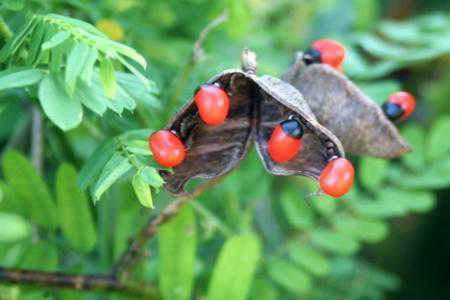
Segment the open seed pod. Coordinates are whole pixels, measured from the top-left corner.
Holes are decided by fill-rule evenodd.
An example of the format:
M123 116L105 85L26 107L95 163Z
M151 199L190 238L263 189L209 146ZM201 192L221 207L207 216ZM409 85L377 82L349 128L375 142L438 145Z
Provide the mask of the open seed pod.
M251 142L255 141L258 152L267 170L276 175L291 175L295 174L304 175L317 179L331 157L336 156L341 157L345 154L339 141L333 134L318 123L308 106L298 91L287 83L269 76L256 77L256 63L252 52L247 51L243 57L243 70L227 70L209 80L208 83L217 83L226 91L230 98L230 108L227 119L221 125L213 126L207 125L200 119L196 105L192 99L181 109L169 123L166 128L175 132L185 144L186 156L183 163L173 168L173 172L161 172L166 182L165 187L168 191L176 195L185 194L184 185L193 178L213 179L224 175L235 167L248 151ZM304 126L303 146L301 151L290 161L278 164L272 161L267 151L267 142L275 126L289 117L296 117Z
M302 58L302 53L298 53L295 62L281 78L291 84L299 90L307 102L320 123L334 133L342 143L346 151L358 155L367 155L385 158L397 157L411 150L408 144L399 133L396 127L384 114L381 108L367 96L351 81L341 73L324 64L317 64L305 65Z
M279 79L266 75L255 79L259 87L256 111L255 138L255 146L267 170L274 175L304 175L317 179L331 157L335 156L340 157L344 157L344 151L340 142L331 132L318 123L307 103L299 92L292 86ZM277 163L272 160L268 154L268 140L276 125L292 117L298 119L304 127L304 133L302 139L302 149L293 159L283 163Z

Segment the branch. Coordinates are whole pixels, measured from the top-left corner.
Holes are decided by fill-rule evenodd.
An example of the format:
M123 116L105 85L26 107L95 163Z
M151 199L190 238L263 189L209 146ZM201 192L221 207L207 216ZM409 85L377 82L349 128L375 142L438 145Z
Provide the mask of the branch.
M148 222L146 226L144 226L131 243L128 249L123 254L116 265L113 269L113 274L117 277L123 279L127 278L132 267L136 264L140 257L142 250L146 244L158 231L161 225L167 222L179 213L184 206L186 204L197 197L207 189L217 183L220 178L209 181L199 186L190 194L186 196L180 197L175 201L171 203L165 208L163 212L154 218L151 218Z
M225 10L223 13L214 19L208 24L203 29L200 33L197 40L195 41L191 57L191 62L195 63L203 58L204 54L204 52L202 48L203 43L206 38L211 31L218 26L227 21L228 17L228 14Z
M188 80L191 73L195 66L204 56L204 51L202 47L204 41L210 32L215 28L225 22L228 18L228 14L225 10L223 13L214 19L203 28L194 44L191 55L187 62L172 82L172 86L171 90L173 91L168 97L167 105L170 109L180 96L183 88ZM172 110L168 109L168 113Z
M37 106L33 105L31 109L32 118L31 131L31 153L32 163L40 173L42 171L43 163L43 149L44 145L43 140L43 121L41 112Z
M114 291L135 295L156 296L155 290L147 284L137 285L125 284L118 281L116 277L112 276L98 275L72 275L56 272L46 272L17 269L9 269L0 267L0 282L12 284L24 284L38 286L54 287L81 290Z

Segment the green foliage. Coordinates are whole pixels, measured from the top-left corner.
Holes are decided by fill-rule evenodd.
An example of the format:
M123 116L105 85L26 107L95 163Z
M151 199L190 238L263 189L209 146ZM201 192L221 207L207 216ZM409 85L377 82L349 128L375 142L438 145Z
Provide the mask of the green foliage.
M11 70L7 70L0 72L0 91L12 88L18 88L27 86L32 85L38 83L42 79L43 75L42 71L34 69L18 69L17 71Z
M87 197L79 188L77 184L77 173L73 166L66 164L62 164L59 168L56 174L56 194L59 224L64 235L74 247L76 249L87 252L94 248L97 238L95 228L89 207L89 203Z
M83 113L79 98L71 98L61 86L61 79L55 75L50 75L41 81L39 88L39 97L40 103L45 113L48 117L51 120L59 127L64 130L68 130L78 126L82 119Z
M380 105L391 93L401 89L410 90L417 96L418 108L410 120L397 126L415 150L396 160L389 161L370 157L353 158L357 175L355 187L350 194L338 200L316 194L317 185L304 177L274 177L266 173L253 152L216 187L207 191L160 229L156 241L147 245L150 257L142 261L130 278L132 282L147 282L156 287L162 299L385 299L388 292L399 290L400 279L382 269L397 270L420 246L409 241L406 231L415 236L414 243L424 239L417 227L433 217L425 214L434 208L438 197L447 197L450 180L450 110L448 105L450 72L449 57L449 14L441 11L406 18L402 21L379 18L396 14L387 4L376 1L233 1L47 1L3 1L0 5L0 133L3 179L0 183L0 225L8 229L0 233L0 266L74 273L107 273L149 216L155 217L174 199L160 191L164 182L148 148L147 136L167 122L168 117L190 98L196 87L219 71L238 66L240 50L247 45L258 54L259 73L277 76L287 68L295 51L305 49L312 40L323 37L337 38L345 44L348 53L343 71ZM74 294L18 286L1 286L0 295L12 299L72 299ZM31 107L40 109L43 116L43 168L37 168L33 117ZM206 36L195 60L190 57L196 38L204 27L225 9L229 20ZM116 297L111 293L79 292L76 299L99 299ZM392 240L401 239L401 247L394 248ZM389 259L399 253L402 259Z
M1 232L0 237L0 242L15 242L22 239L26 238L30 235L31 227L23 217L17 215L5 213L0 213L0 226L6 229Z
M434 13L403 22L393 21L384 21L378 24L378 34L368 33L357 33L350 40L349 45L361 47L365 52L377 60L374 62L368 62L362 55L355 51L350 51L349 56L345 64L345 70L353 77L363 79L375 79L389 74L394 71L410 65L419 64L429 61L450 53L450 44L441 42L450 35L449 26L450 22L448 16L442 13Z
M151 154L147 145L144 139L148 137L150 131L146 130L137 130L124 133L114 138L107 140L102 144L98 148L80 171L79 184L84 189L91 186L91 192L93 197L94 203L98 201L106 190L107 190L117 181L131 170L134 172L132 185L141 204L147 207L153 207L153 201L150 186L158 190L163 185L164 181L155 168L148 166L149 157Z
M287 261L280 258L273 258L268 264L268 272L272 279L280 286L288 291L293 294L302 294L309 290L312 284L311 277L307 274L301 269L291 264Z
M105 35L95 27L82 21L55 14L47 15L33 15L22 27L16 35L6 43L0 51L0 62L7 62L28 68L13 73L9 69L5 75L0 74L0 89L23 87L39 83L39 92L38 97L44 111L50 120L61 129L66 130L72 129L78 126L83 118L82 105L101 116L108 108L121 115L123 109L133 110L140 98L132 95L139 94L150 94L156 92L151 82L134 66L127 59L137 62L142 68L146 68L146 60L132 48L108 39ZM114 62L120 63L132 72L136 77L123 76L122 83L117 84ZM130 92L125 89L127 85L132 85L136 90ZM95 67L98 60L99 68Z
M158 238L160 258L159 273L159 285L164 299L189 299L193 288L194 278L194 272L197 244L197 232L194 213L193 209L188 207L168 223L161 227L160 233Z
M244 234L246 235L234 236L227 240L220 252L217 260L215 264L214 271L211 277L208 288L207 299L211 300L216 299L220 300L231 299L246 299L251 286L252 280L260 258L261 253L259 240L255 235L251 234Z
M20 201L20 205L24 210L24 216L28 217L33 222L42 226L52 228L56 226L57 220L56 208L54 200L45 182L31 163L21 154L15 151L10 151L3 155L2 163L3 173L8 184L13 190L16 197L15 201Z

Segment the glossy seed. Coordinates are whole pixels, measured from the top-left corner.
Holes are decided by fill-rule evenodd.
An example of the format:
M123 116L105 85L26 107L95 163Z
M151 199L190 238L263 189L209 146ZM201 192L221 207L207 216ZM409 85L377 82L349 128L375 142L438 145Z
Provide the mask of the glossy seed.
M398 105L403 111L402 115L396 119L403 121L407 119L414 111L416 106L416 102L415 97L411 94L407 92L403 91L402 91L391 94L386 102L386 103L390 103Z
M151 135L149 138L149 147L151 151L156 162L162 166L167 168L174 167L182 163L185 157L185 149L184 145L177 135L170 131L166 130L159 130Z
M276 126L268 142L268 150L269 154L273 161L278 163L282 163L290 160L296 156L300 150L302 145L301 137L302 137L304 132L302 126L297 120L291 119L282 122Z
M334 40L328 39L321 39L312 43L312 48L320 52L320 59L321 63L326 64L336 69L341 71L343 62L345 58L345 48L341 44Z
M354 168L351 162L344 158L337 158L330 161L321 173L319 180L320 187L322 191L326 194L335 198L341 197L347 193L351 188L353 184L354 178Z
M229 97L225 91L221 88L216 85L212 84L204 84L199 88L194 97L194 100L199 112L200 117L203 122L209 125L215 126L219 125L223 123L227 117L229 111L230 105L230 101Z

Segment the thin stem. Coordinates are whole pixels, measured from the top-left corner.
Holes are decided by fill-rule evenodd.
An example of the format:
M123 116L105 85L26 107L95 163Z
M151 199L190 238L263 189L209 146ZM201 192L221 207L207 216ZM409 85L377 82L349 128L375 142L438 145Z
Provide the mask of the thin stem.
M201 215L207 219L226 237L228 237L232 235L233 231L224 223L210 211L208 209L198 202L190 202L190 205Z
M198 187L190 194L179 198L175 201L169 204L159 215L154 218L151 218L145 226L144 226L131 243L129 247L123 254L116 265L113 269L113 274L122 279L128 278L129 272L139 260L142 250L146 244L158 231L161 225L169 221L180 212L183 207L188 203L198 197L201 193L215 184L216 184L219 179L211 180Z
M17 284L63 288L79 290L115 291L121 292L129 294L150 296L154 297L156 294L155 289L148 284L139 284L123 283L119 281L115 277L107 275L72 275L56 272L49 272L35 271L20 269L9 269L0 267L0 280L2 283Z
M31 156L33 164L39 172L42 172L43 164L43 153L44 149L43 134L43 120L41 112L37 106L33 105L31 109L32 120L31 129Z
M12 132L8 141L6 145L3 149L3 153L20 145L24 142L24 140L28 138L28 132L30 121L29 115L22 115L18 121L16 126Z
M228 18L228 14L225 10L223 13L214 19L203 28L194 44L191 55L186 63L172 83L172 93L168 96L167 106L170 108L174 105L182 93L184 87L192 71L197 63L201 60L204 55L204 52L202 46L209 33L215 28L225 22ZM170 113L170 109L166 112Z

